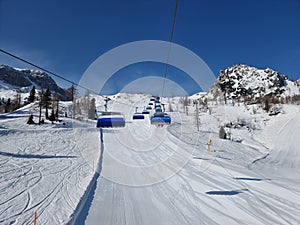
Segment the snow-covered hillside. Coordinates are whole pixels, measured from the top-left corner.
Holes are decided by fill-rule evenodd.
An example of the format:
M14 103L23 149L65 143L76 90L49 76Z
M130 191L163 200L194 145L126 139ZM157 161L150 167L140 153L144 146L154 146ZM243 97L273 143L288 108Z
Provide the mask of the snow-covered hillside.
M270 116L258 105L227 105L208 102L205 108L199 104L199 132L197 128L194 100L203 94L193 96L189 104L183 107L182 98L162 99L168 113L172 119L171 125L160 128L150 125L148 116L143 120L138 121L131 119L135 110L141 111L149 104L150 95L136 94L120 94L109 97L108 110L124 113L126 120L125 128L102 129L102 132L95 128L95 121L89 120L79 121L61 116L62 122L29 125L25 124L30 113L37 122L38 104L31 104L14 112L0 115L0 168L1 172L0 193L0 224L32 224L34 212L37 212L37 224L193 224L300 224L300 183L298 178L300 161L300 154L297 148L300 143L300 109L298 105L283 105L281 113L275 116ZM226 129L228 139L219 139L220 126L231 124ZM96 96L97 110L104 110L104 99ZM69 103L63 103L65 109L70 109ZM209 152L207 144L210 139L212 144Z
M0 224L33 224L33 213L36 212L38 224L64 224L68 222L69 218L78 204L92 177L94 172L92 167L93 161L95 164L99 157L100 149L99 137L98 133L94 128L94 124L79 124L74 129L74 122L69 118L63 118L63 122L52 124L48 122L42 125L35 124L31 125L26 124L29 114L33 114L35 122L37 122L38 109L37 104L31 104L12 113L2 114L0 117L0 166Z

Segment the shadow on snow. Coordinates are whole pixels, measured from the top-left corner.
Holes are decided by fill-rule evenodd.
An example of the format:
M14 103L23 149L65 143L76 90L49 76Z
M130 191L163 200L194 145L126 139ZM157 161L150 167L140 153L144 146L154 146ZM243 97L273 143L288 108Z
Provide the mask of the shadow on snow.
M194 156L193 159L206 160L211 160L213 159L207 158L206 158Z
M253 181L258 181L269 180L271 179L267 179L263 178L265 179L260 178L256 178L246 177L235 177L234 179L238 180Z
M14 153L2 152L0 150L0 156L14 157L17 158L31 158L42 159L59 158L78 158L75 156L64 156L48 155L44 155L28 154L18 154Z
M85 221L88 215L89 210L92 204L97 186L97 182L100 175L101 174L103 157L104 146L103 141L103 131L104 130L100 129L100 137L101 147L100 152L101 150L99 161L97 166L96 171L82 198L81 199L76 208L73 215L72 214L70 221L66 224L69 225L80 225L85 224Z
M223 191L210 191L206 192L206 194L211 195L235 195L245 192L243 191L248 191L248 189L242 189L240 190Z

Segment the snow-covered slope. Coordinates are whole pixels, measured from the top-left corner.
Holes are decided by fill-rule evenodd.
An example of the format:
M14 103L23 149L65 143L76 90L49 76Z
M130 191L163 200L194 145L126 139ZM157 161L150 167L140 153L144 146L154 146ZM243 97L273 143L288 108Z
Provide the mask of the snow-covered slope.
M103 224L298 224L300 220L299 214L300 210L299 199L300 183L296 178L299 171L297 166L289 166L299 163L299 153L295 148L299 143L299 126L294 126L296 137L288 139L289 126L282 122L291 119L298 122L300 107L292 105L284 105L285 114L271 117L262 110L258 110L254 114L252 109L247 106L232 106L216 105L208 103L210 111L200 111L200 131L196 129L194 105L188 106L188 115L184 112L178 98L171 101L174 112L170 114L173 121L170 126L158 129L150 125L148 118L144 121L130 121L124 129L110 130L103 130L103 149L104 153L101 176L98 181L94 196L86 216L85 224L97 224L99 220ZM246 126L239 126L231 129L231 140L223 140L218 137L219 125L229 121L245 121ZM134 101L134 106L141 107L149 102L136 95L119 94L118 100L129 105ZM115 108L124 113L130 111L126 105L115 103ZM212 140L211 151L207 152L207 141ZM285 139L289 140L288 147L281 148ZM265 165L265 169L261 170L258 161ZM286 168L284 173L275 173L282 168ZM274 155L275 160L263 161ZM279 150L285 157L277 157ZM280 129L282 138L276 138ZM279 140L274 147L273 142L274 138ZM268 136L273 134L273 138L262 138ZM274 172L270 167L277 168ZM284 176L291 173L291 177ZM162 101L168 102L167 98Z
M29 114L33 114L35 123L38 121L38 104L30 104L12 113L4 114L0 115L0 224L33 224L33 216L36 211L38 224L60 225L68 222L70 217L73 213L94 174L93 167L100 155L100 147L99 136L94 124L83 123L77 122L76 127L70 118L63 118L63 122L56 122L52 124L48 122L42 125L35 124L31 125L26 124ZM68 104L63 107L68 108Z
M190 104L184 107L180 98L161 99L172 119L171 125L160 128L150 125L148 115L144 120L136 121L131 118L135 110L142 111L148 104L151 96L140 94L120 94L109 97L108 110L124 113L126 120L126 127L100 130L95 129L95 121L87 120L82 122L61 117L64 121L39 125L27 125L26 121L31 112L37 122L38 109L37 104L31 104L12 113L4 114L0 116L0 180L0 224L32 224L34 212L37 212L37 224L92 224L276 224L300 224L300 183L298 178L300 161L300 152L296 150L300 144L299 105L282 105L282 113L271 117L258 105L226 105L208 101L206 107L199 105L199 132L195 118L196 105ZM227 131L231 136L227 139L219 139L220 125L231 124ZM95 96L98 111L104 110L104 98ZM65 109L70 108L70 103L63 103ZM212 144L209 152L207 144L210 139ZM195 95L192 100L197 99L199 95Z

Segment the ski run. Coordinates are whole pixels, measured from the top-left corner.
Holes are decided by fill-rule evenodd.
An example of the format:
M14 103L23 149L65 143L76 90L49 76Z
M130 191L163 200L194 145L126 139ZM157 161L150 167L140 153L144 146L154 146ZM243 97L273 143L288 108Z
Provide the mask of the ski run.
M199 132L197 128L193 103L188 108L188 113L184 112L178 98L161 100L170 103L174 112L168 112L172 119L172 124L159 128L150 124L148 114L144 120L134 121L132 117L136 107L142 108L147 105L151 96L139 94L119 94L111 107L125 114L126 128L96 129L96 121L80 121L62 117L63 122L27 125L28 115L33 114L36 122L39 110L35 103L26 106L14 112L0 115L0 224L33 224L36 212L36 222L43 225L80 224L94 225L101 224L160 225L193 224L300 224L300 182L299 178L300 166L300 105L282 105L281 113L272 117L255 105L229 105L209 103L209 111L200 111ZM230 122L238 125L230 128L231 140L219 139L219 126ZM104 104L99 98L96 105ZM207 144L211 139L210 152ZM71 103L65 102L65 109ZM238 126L242 122L246 126Z

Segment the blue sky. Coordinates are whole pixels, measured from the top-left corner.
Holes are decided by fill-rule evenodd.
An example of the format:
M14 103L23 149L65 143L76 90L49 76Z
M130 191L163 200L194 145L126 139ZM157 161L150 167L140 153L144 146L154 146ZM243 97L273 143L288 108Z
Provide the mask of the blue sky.
M113 48L126 43L142 40L161 40L168 41L170 36L175 0L112 0L108 1L96 0L87 1L55 0L48 1L32 0L0 0L0 48L9 51L76 82L77 82L91 63L101 55ZM235 0L211 0L207 1L197 0L179 0L177 19L173 41L193 51L206 62L217 77L220 70L237 63L244 63L261 68L270 67L288 76L294 80L300 78L300 0L253 0L249 1ZM145 65L141 63L123 69L120 73L127 73L127 76L115 76L110 83L106 84L107 92L116 92L129 82L147 75L155 70L156 76L163 76L164 67L157 63L149 63ZM29 67L0 53L0 63L18 67ZM171 68L169 78L178 83L184 83L188 81L184 76L174 75L179 73L175 68ZM198 87L192 81L186 90L191 94L198 91ZM63 86L70 85L55 79ZM140 77L133 72L139 71Z

